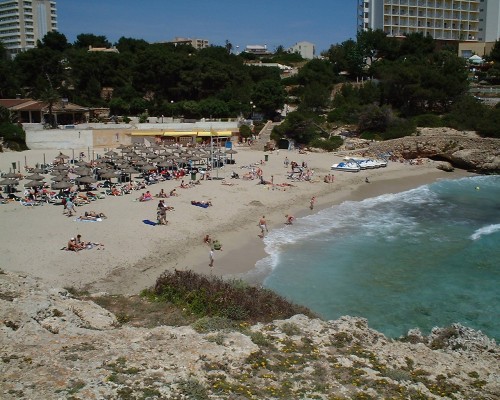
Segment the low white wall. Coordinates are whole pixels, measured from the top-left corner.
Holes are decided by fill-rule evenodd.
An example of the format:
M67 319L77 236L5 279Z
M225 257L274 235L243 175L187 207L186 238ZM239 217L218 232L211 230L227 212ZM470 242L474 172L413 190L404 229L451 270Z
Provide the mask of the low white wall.
M70 149L92 147L93 145L93 130L84 130L66 129L64 130L56 129L50 130L26 130L26 142L29 149Z
M26 131L26 142L28 147L33 150L42 149L77 149L91 147L111 147L116 146L121 143L126 144L130 144L129 134L137 130L158 130L201 131L238 131L238 121L227 122L211 121L208 122L200 121L193 123L171 123L137 124L136 126L125 124L86 124L78 125L79 129L35 129L35 126L30 126Z

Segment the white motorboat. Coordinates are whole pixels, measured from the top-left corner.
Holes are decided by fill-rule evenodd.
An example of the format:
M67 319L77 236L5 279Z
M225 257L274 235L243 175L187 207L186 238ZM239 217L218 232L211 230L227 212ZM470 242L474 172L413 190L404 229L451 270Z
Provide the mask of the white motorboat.
M352 161L347 161L349 162L342 162L335 164L331 165L331 170L335 170L351 172L358 172L362 169L360 167L356 162Z
M372 169L376 168L385 167L387 166L387 161L378 159L363 158L359 158L353 157L351 158L346 158L349 162L353 162L357 163L360 167L362 169Z

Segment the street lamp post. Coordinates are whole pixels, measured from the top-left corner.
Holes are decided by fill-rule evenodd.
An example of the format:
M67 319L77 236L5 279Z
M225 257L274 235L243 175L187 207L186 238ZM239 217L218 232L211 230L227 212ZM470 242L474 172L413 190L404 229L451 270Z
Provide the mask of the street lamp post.
M170 104L171 103L172 119L173 121L174 115L174 105L173 107L174 101L172 100L171 100Z

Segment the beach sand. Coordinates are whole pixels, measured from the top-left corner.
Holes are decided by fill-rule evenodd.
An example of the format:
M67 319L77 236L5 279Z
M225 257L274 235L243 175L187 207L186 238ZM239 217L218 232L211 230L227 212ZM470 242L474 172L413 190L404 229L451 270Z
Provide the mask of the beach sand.
M0 269L37 276L56 287L69 287L116 294L135 294L154 284L159 275L166 270L191 269L197 272L227 277L239 277L253 269L257 261L266 256L258 225L259 218L265 215L270 229L284 226L286 213L299 217L348 200L358 200L386 193L395 193L442 179L449 179L469 175L463 171L449 173L436 169L436 164L430 161L420 165L392 162L385 168L363 171L356 173L330 171L330 165L341 160L343 156L330 153L303 153L282 151L269 154L269 160L262 167L264 179L278 184L291 183L293 187L262 185L256 180L229 179L232 170L242 176L249 169L241 167L262 161L265 153L241 146L234 149L239 152L233 156L237 164L226 166L211 175L226 179L232 186L223 185L221 180L209 180L188 189L179 188L180 181L168 181L149 186L147 190L156 195L162 188L168 193L175 187L180 196L165 199L166 204L176 209L167 213L168 226L154 226L146 224L142 220L156 221L156 209L159 199L143 203L135 201L144 190L123 196L105 198L77 208L77 216L91 210L104 213L108 218L100 222L77 222L74 217L63 216L63 206L46 205L27 208L16 202L0 205ZM30 150L22 153L0 152L0 170L7 173L13 162L19 163L23 174L25 162L31 167L45 159L48 163L58 154L59 150ZM300 164L305 161L314 171L313 182L288 180L284 164L285 157ZM70 238L81 234L84 240L103 244L104 248L73 252L62 250ZM213 272L209 267L209 246L202 241L206 234L222 242L222 251L216 251ZM212 207L204 208L191 205L191 200L212 202ZM323 177L330 172L335 174L335 182L328 184L323 182ZM313 211L308 208L311 196L318 198ZM105 150L99 149L94 154L103 154ZM369 177L371 183L365 183L365 177Z

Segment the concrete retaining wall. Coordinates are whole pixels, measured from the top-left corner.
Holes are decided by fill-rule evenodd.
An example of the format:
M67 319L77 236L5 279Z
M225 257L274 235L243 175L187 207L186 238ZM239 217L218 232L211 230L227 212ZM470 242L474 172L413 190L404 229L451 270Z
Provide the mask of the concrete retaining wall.
M70 149L92 147L93 145L93 130L63 130L56 129L52 130L26 130L26 140L27 146L31 149Z

